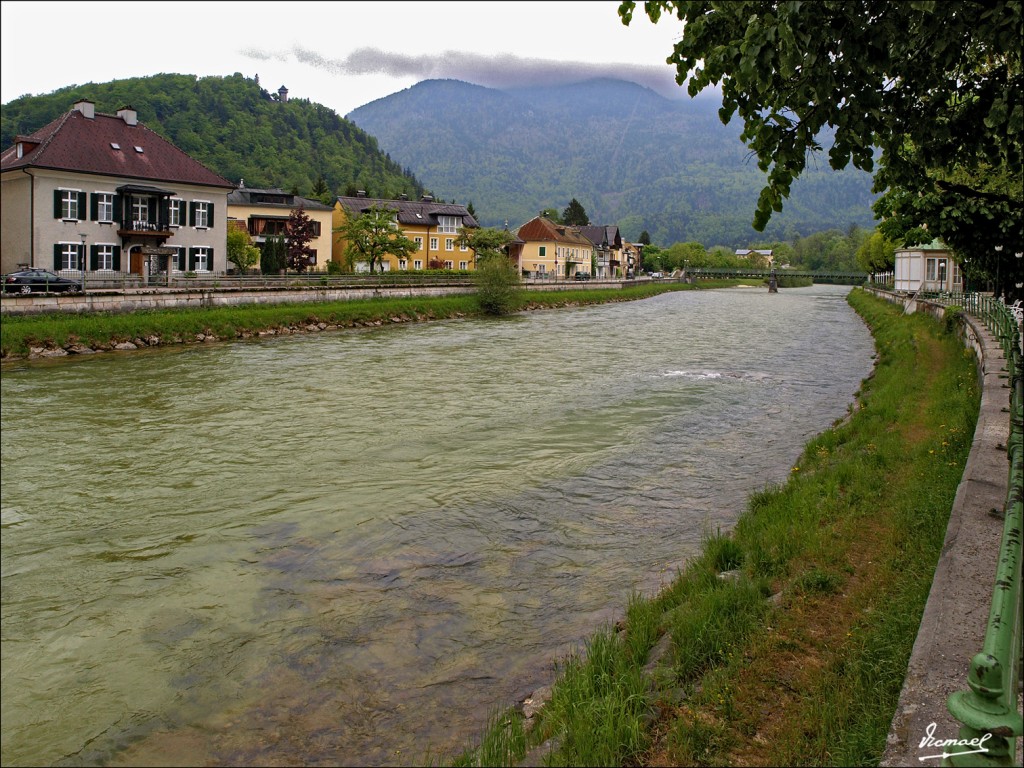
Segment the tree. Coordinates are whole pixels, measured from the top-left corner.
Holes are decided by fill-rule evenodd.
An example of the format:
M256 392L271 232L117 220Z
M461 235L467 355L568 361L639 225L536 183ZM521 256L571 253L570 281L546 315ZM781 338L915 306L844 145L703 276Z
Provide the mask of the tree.
M286 254L284 240L282 236L270 236L265 240L260 259L260 269L263 274L277 274L285 268L285 262Z
M327 183L323 175L319 175L316 180L312 189L312 197L325 204L331 204L333 196Z
M577 199L573 198L562 214L562 222L567 225L576 226L585 226L589 224L589 219L583 206L579 203Z
M310 265L314 253L308 244L314 239L314 223L305 212L301 204L291 211L288 220L285 225L285 232L287 259L287 264L289 268L301 273L305 271Z
M556 224L560 224L564 223L561 218L557 209L550 207L543 209L540 213L541 216L548 219Z
M821 0L817 2L644 2L645 13L656 23L664 12L673 13L684 25L669 60L692 97L710 85L722 86L721 120L726 123L738 112L744 124L742 136L768 178L757 203L753 226L760 231L789 194L791 183L803 172L809 157L823 150L820 141L830 135L829 165L836 170L849 165L874 173L877 149L879 169L875 174L875 192L887 192L875 213L899 220L889 228L913 241L940 236L954 248L982 240L995 266L1024 250L1021 171L1024 112L1018 97L1024 83L1021 66L1021 0L958 3ZM989 174L1007 177L1009 191L988 188ZM629 25L636 3L628 0L619 6L620 18Z
M390 255L400 260L406 259L419 248L417 244L402 233L395 224L395 212L387 207L379 206L372 206L360 215L350 218L346 223L335 229L347 242L346 257L351 265L356 261L366 261L371 273L379 263L382 272L384 256Z
M244 274L257 264L260 258L260 252L258 248L252 245L250 238L246 230L231 226L228 230L226 238L227 261L236 265L240 273Z
M643 230L639 236L638 242L643 245L648 246L651 244L651 238L647 230Z
M895 265L894 255L897 244L887 239L881 231L877 230L857 249L856 256L858 266L865 271L871 273L891 272Z
M507 230L488 228L463 229L458 239L460 244L474 249L476 264L473 274L477 300L481 308L486 314L501 315L509 314L517 308L522 288L517 265L510 260L506 248L513 238Z

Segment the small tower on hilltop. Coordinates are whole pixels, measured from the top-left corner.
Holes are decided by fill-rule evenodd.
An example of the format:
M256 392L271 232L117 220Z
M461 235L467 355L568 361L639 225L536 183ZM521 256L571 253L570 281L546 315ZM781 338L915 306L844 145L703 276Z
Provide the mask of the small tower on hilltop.
M282 102L288 102L288 90L283 84L278 90L279 100Z

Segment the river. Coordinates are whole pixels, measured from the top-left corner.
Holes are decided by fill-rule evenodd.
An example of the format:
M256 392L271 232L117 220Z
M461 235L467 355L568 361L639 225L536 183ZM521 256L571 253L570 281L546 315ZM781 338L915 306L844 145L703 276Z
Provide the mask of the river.
M2 760L3 765L398 764L442 760L478 735L488 715L551 681L552 664L622 613L631 592L652 593L698 550L703 532L732 527L750 493L784 481L806 441L843 416L872 364L872 336L845 300L847 287L816 286L771 293L759 288L676 292L641 301L524 313L509 318L456 320L6 365L0 377L0 506L2 510Z

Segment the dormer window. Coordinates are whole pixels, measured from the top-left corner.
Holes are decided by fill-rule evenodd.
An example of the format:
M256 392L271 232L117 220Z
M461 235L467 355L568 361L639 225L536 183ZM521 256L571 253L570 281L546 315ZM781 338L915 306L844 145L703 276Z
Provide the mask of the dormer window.
M116 150L120 150L121 148L119 144L115 142L110 142L110 145L112 149Z
M144 150L141 146L134 146L134 149L137 153L142 154Z
M461 218L453 216L438 216L439 226L438 230L440 233L453 234L457 233Z

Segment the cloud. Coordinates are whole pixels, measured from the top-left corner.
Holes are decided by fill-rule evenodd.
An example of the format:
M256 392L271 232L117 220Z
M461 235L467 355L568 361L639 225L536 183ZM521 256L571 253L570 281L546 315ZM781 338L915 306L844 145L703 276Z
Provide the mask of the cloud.
M661 67L612 63L567 62L535 58L524 58L509 54L482 55L448 51L438 54L412 56L392 53L370 47L359 48L342 59L330 58L297 45L286 51L269 51L253 48L243 49L240 54L256 60L287 60L292 56L299 62L330 73L343 76L382 75L398 78L433 79L454 79L497 89L545 85L563 85L601 77L615 78L635 82L665 96L678 97L685 93L674 81L674 70L668 65Z

